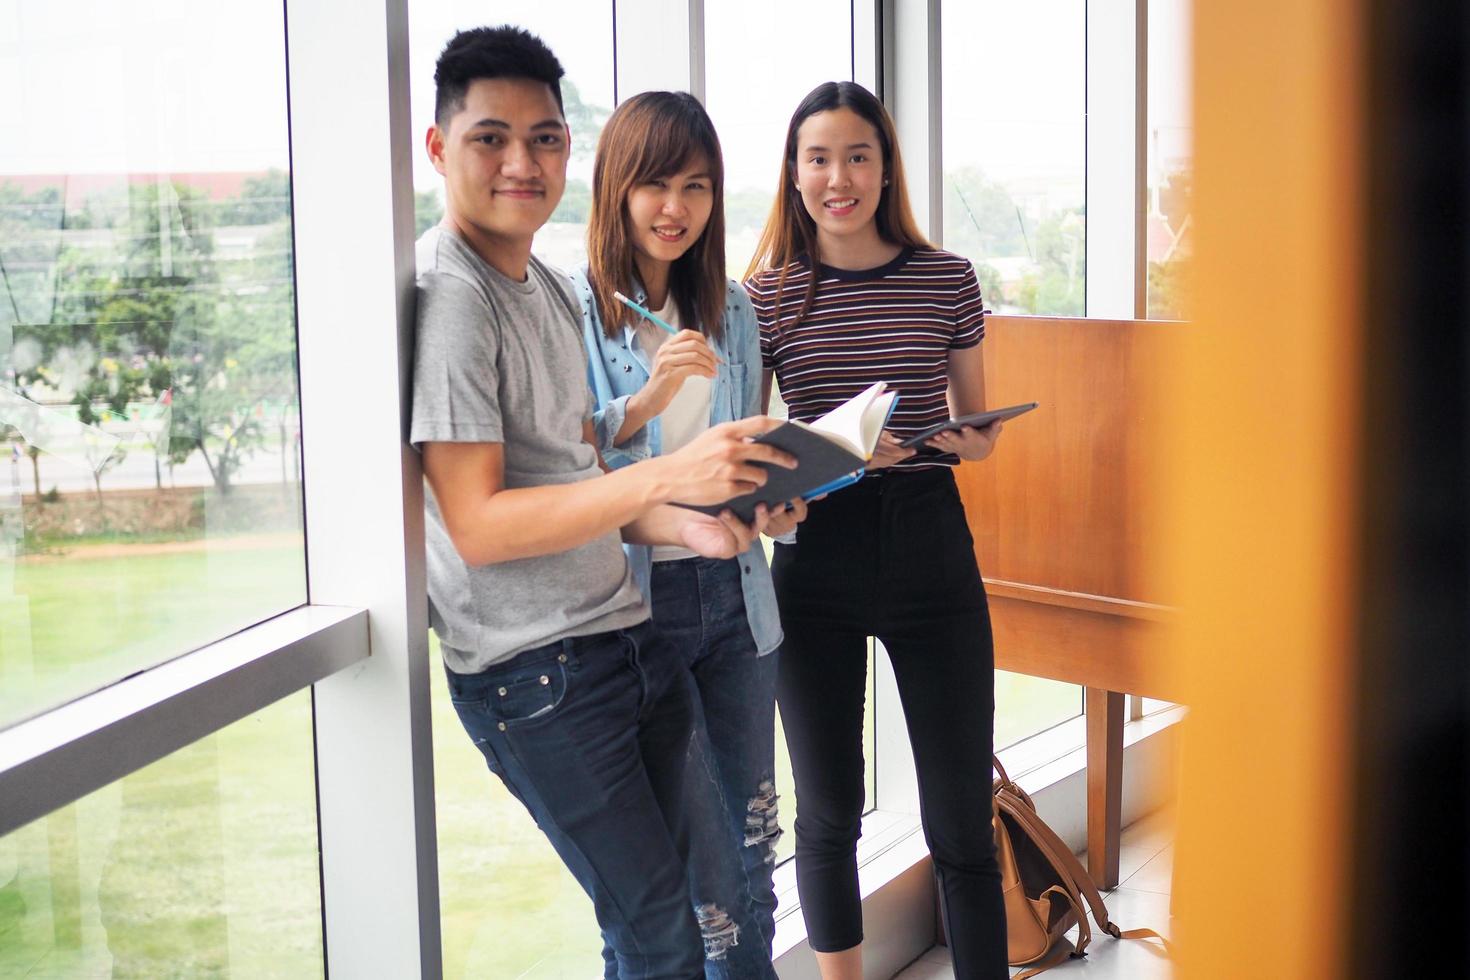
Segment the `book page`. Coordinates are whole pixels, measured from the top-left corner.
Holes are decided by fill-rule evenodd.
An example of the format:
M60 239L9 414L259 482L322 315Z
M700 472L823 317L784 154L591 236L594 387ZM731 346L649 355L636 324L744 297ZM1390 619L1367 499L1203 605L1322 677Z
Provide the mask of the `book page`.
M810 427L834 438L864 460L870 458L887 417L889 407L896 396L892 393L884 393L885 383L880 381L812 423Z

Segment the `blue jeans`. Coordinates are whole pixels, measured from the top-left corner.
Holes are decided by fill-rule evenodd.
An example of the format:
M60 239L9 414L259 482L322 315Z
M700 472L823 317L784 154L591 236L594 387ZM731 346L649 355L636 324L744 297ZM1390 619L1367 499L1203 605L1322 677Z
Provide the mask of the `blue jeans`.
M776 902L772 882L775 844L780 835L774 777L774 707L777 655L758 656L744 603L740 560L689 559L653 563L650 592L655 626L683 656L695 682L705 724L696 726L685 798L685 816L690 832L689 889L706 951L705 975L710 978L776 978L770 959Z
M683 815L690 744L697 715L687 669L678 650L646 623L631 628L561 641L521 653L476 675L447 672L451 696L460 720L493 771L526 808L593 902L597 920L611 951L613 975L624 978L695 978L703 976L704 958L699 928L689 903L685 866L688 834Z

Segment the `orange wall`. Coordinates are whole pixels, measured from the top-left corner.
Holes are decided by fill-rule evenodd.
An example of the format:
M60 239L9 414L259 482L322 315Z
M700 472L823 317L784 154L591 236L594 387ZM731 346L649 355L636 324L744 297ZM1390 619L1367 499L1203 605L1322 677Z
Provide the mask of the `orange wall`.
M1356 557L1352 546L1361 306L1359 37L1362 14L1350 0L1233 0L1195 4L1197 278L1194 327L1179 331L1166 376L1165 403L1173 407L1158 478L1166 493L1167 532L1154 571L1180 595L1183 624L1171 643L1190 710L1181 763L1175 921L1182 978L1341 977L1345 925L1348 688Z

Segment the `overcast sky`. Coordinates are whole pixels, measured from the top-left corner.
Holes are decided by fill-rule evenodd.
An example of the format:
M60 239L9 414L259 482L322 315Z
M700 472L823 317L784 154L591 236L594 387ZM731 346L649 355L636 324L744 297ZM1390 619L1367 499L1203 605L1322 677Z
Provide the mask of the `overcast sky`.
M120 3L115 0L0 0L0 174L231 171L286 167L287 155L282 8L279 0L232 0L227 5L183 0ZM945 162L979 162L997 179L1080 172L1084 110L1083 0L971 0L944 4ZM708 105L722 137L732 187L774 185L785 124L800 97L820 80L851 77L849 0L743 0L706 0ZM610 107L613 95L612 4L577 0L413 0L410 16L415 184L432 187L437 180L418 147L432 113L432 63L456 29L497 21L517 22L547 39L588 101ZM1166 154L1183 152L1188 116L1183 0L1152 0L1151 121L1160 128ZM688 59L684 48L651 44L652 57ZM586 162L574 166L575 176L591 172Z

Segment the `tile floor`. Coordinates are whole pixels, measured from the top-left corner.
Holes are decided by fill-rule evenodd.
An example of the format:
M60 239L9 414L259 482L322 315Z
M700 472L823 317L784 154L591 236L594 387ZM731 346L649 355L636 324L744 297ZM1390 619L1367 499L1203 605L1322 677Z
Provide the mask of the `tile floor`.
M1120 852L1120 886L1103 895L1110 918L1124 929L1147 926L1171 938L1170 896L1173 849L1172 813L1160 810L1123 830ZM1116 940L1100 934L1093 922L1093 939L1085 958L1063 962L1042 975L1046 979L1086 978L1090 980L1170 980L1172 972L1169 960L1160 952L1157 942ZM955 980L948 949L936 946L898 974L894 980ZM1022 968L1012 968L1012 974L1022 972Z

